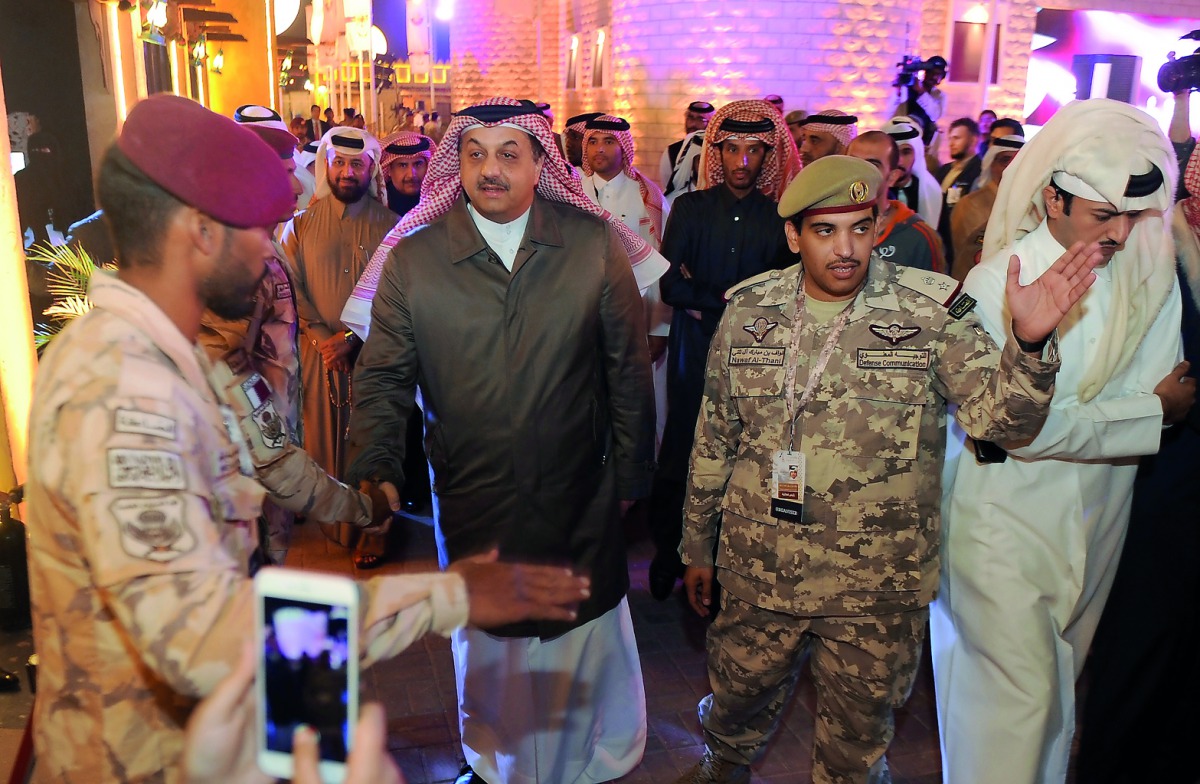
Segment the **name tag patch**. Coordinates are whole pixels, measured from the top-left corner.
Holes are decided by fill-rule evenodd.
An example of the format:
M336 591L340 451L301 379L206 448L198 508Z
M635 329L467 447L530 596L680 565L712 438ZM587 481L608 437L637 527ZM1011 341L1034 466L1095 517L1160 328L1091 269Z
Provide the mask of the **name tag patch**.
M289 283L285 282L280 282L275 284L275 298L279 300L288 299L292 299L292 291Z
M750 346L738 347L730 347L729 364L736 365L783 366L786 348L782 347L770 347Z
M147 435L172 440L176 439L176 421L172 418L142 411L123 409L117 409L114 414L114 432Z
M125 449L108 449L107 454L108 484L112 488L135 488L181 490L186 489L186 480L182 458L176 453L159 450Z
M900 369L927 370L930 366L930 351L926 349L870 349L858 348L856 358L857 367L867 369Z
M956 319L960 319L972 310L978 302L969 295L964 293L952 304L948 310L949 315Z
M170 561L192 550L196 544L196 538L185 522L184 500L180 498L124 498L114 501L110 508L120 527L122 548L131 556L162 563Z

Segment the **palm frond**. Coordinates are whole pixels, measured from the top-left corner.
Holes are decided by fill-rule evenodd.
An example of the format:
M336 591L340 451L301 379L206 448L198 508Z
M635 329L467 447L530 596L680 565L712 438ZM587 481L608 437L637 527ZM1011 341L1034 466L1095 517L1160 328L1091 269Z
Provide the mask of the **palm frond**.
M47 266L47 291L56 298L85 298L90 279L97 266L87 252L75 245L58 245L38 244L26 251L28 260ZM108 269L112 265L103 265Z
M34 341L35 349L39 354L62 329L65 324L50 324L40 322L36 324L34 331Z
M60 297L49 307L44 310L43 314L57 321L68 321L87 313L93 306L90 300L85 296L73 296Z

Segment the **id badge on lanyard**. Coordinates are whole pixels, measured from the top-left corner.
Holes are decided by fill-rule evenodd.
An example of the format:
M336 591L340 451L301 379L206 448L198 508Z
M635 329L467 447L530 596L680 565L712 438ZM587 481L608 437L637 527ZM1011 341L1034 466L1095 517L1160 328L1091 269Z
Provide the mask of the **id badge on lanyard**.
M800 314L804 312L805 295L802 277L796 302L796 322L793 327L791 346L791 360L785 376L785 393L789 419L787 448L773 452L770 486L770 513L777 519L799 523L803 521L803 510L806 482L806 454L793 449L795 420L808 404L840 338L848 322L853 300L849 302L837 318L826 341L810 371L808 380L798 402L795 397L800 344Z
M773 517L800 523L803 518L803 507L806 482L806 458L803 452L788 450L777 450L773 456L770 486L770 510Z

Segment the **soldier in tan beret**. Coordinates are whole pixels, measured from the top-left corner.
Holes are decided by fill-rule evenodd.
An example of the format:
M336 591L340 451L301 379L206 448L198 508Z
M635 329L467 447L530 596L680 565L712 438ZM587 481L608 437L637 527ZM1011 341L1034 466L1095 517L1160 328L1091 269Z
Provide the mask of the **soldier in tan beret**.
M815 782L882 782L890 780L884 755L893 735L893 711L905 702L912 686L938 575L939 502L946 405L954 402L961 426L980 440L1006 441L1032 438L1045 418L1058 366L1056 344L1047 343L1060 318L1092 283L1097 246L1075 246L1055 264L1054 274L1022 288L1014 259L1007 291L1015 339L1002 353L983 329L955 279L895 265L872 253L880 172L865 160L831 155L804 167L778 203L790 247L802 263L747 280L734 288L709 352L703 405L692 455L681 549L688 600L699 615L709 616L714 579L723 585L721 608L708 632L709 678L715 692L701 701L699 711L707 748L701 761L676 782L748 782L790 698L806 652L818 694L812 775Z

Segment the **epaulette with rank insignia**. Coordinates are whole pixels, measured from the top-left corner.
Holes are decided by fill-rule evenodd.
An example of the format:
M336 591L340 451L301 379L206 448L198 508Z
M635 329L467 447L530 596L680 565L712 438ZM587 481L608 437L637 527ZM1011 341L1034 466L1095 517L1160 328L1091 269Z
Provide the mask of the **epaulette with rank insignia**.
M961 318L972 310L977 302L971 296L961 291L963 285L953 277L939 273L908 267L899 267L897 271L897 284L924 295L936 301L946 308L951 316L956 319Z
M727 290L724 295L724 299L727 303L732 299L734 295L743 290L751 287L757 284L780 278L783 274L783 270L770 270L742 281Z

